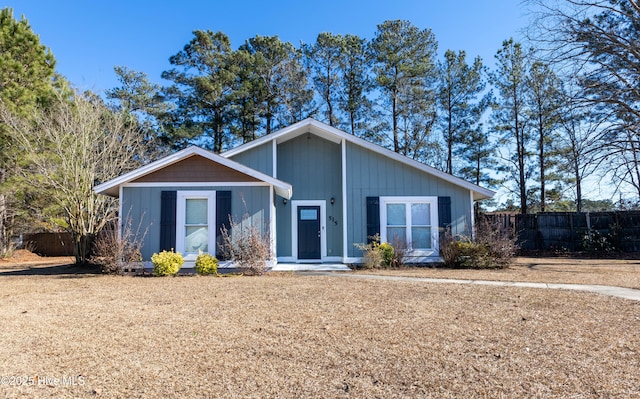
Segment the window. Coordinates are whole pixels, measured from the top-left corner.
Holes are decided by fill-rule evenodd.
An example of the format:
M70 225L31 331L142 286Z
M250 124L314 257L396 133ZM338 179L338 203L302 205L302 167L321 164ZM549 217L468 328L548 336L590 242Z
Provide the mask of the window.
M182 252L187 257L190 255L197 255L200 251L205 252L215 252L215 191L179 191L177 196L176 239L176 251Z
M380 197L380 209L381 213L380 222L381 229L380 233L382 242L392 242L399 240L406 243L408 249L415 255L427 256L438 253L437 206L437 197Z

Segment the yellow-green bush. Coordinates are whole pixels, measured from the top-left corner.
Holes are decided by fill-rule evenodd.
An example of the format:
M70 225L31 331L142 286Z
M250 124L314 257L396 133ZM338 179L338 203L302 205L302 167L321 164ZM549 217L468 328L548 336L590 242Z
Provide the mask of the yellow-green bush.
M394 248L390 243L384 242L378 245L377 250L381 252L383 266L386 268L392 267L394 262L395 252Z
M195 264L195 270L197 274L202 275L217 275L218 259L212 255L207 253L200 253L196 259Z
M181 253L177 253L172 251L163 251L161 252L152 254L151 260L154 266L154 275L158 276L175 275L179 270L184 263L184 259Z
M359 249L363 251L363 267L369 269L387 268L398 267L402 265L402 251L397 251L392 244L386 242L380 243L380 238L378 234L370 237L371 242L367 244L353 244Z

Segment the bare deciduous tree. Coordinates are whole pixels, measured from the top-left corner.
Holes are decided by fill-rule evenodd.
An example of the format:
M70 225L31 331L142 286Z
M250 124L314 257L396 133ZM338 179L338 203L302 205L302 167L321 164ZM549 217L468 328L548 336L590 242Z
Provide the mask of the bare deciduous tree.
M69 98L57 97L48 107L35 110L28 120L11 113L6 107L0 105L0 118L9 128L12 135L24 150L24 159L32 166L22 171L32 185L62 211L62 220L58 223L74 236L76 263L85 263L90 252L92 239L105 225L114 219L117 209L115 199L94 193L93 188L96 184L109 180L138 166L143 144L143 136L123 113L116 113L107 108L100 99L89 94L76 94Z
M532 37L536 42L538 48L546 51L545 58L556 65L556 69L566 71L566 76L577 77L581 90L580 95L575 97L580 107L589 109L589 118L597 123L600 149L598 157L608 180L613 182L618 190L630 187L640 199L640 160L637 155L640 148L640 72L640 6L637 0L529 0L537 11L532 28Z

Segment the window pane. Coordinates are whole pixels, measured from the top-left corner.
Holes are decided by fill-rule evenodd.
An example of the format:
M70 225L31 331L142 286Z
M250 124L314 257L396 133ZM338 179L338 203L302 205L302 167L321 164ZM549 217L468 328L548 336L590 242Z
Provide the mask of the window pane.
M406 225L406 211L405 204L386 204L387 214L387 225L391 225L402 226Z
M186 224L197 224L204 225L208 224L208 199L186 199L186 211L185 220Z
M431 227L414 227L411 229L412 239L412 249L431 249Z
M387 241L392 244L397 240L401 242L406 242L406 228L404 227L388 227L387 230Z
M411 205L411 215L412 225L427 226L431 225L430 216L430 204L426 203L416 203Z
M185 248L185 252L197 252L200 250L204 252L208 252L208 227L186 227Z
M300 212L300 220L318 220L318 210L316 209L301 209Z

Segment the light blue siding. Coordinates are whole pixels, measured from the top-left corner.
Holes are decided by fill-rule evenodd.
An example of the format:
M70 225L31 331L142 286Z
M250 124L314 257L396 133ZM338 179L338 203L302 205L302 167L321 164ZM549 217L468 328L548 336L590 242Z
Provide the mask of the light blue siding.
M354 247L354 243L363 243L367 241L366 230L366 198L370 196L451 196L452 231L456 234L466 233L471 225L470 191L392 159L351 143L347 143L346 153L347 163L346 169L348 242L348 257L361 257L361 252Z
M166 187L124 187L121 198L123 214L121 218L124 224L130 218L132 227L135 232L140 227L140 236L144 235L144 242L142 248L142 255L144 260L149 260L152 254L159 251L160 239L161 191L231 191L232 216L235 221L250 220L253 225L260 227L264 232L268 230L270 199L270 187L264 186L239 187L235 186L198 187L178 186L168 186Z
M273 153L272 142L269 141L261 145L250 149L230 157L234 161L240 163L253 169L261 172L269 176L273 176Z
M305 134L277 145L277 171L278 179L293 185L293 196L290 201L297 200L326 200L326 219L327 256L342 256L342 221L341 146L311 134ZM291 204L284 205L280 197L277 202L277 253L279 257L292 256L291 217ZM334 204L329 203L331 198L335 200Z

